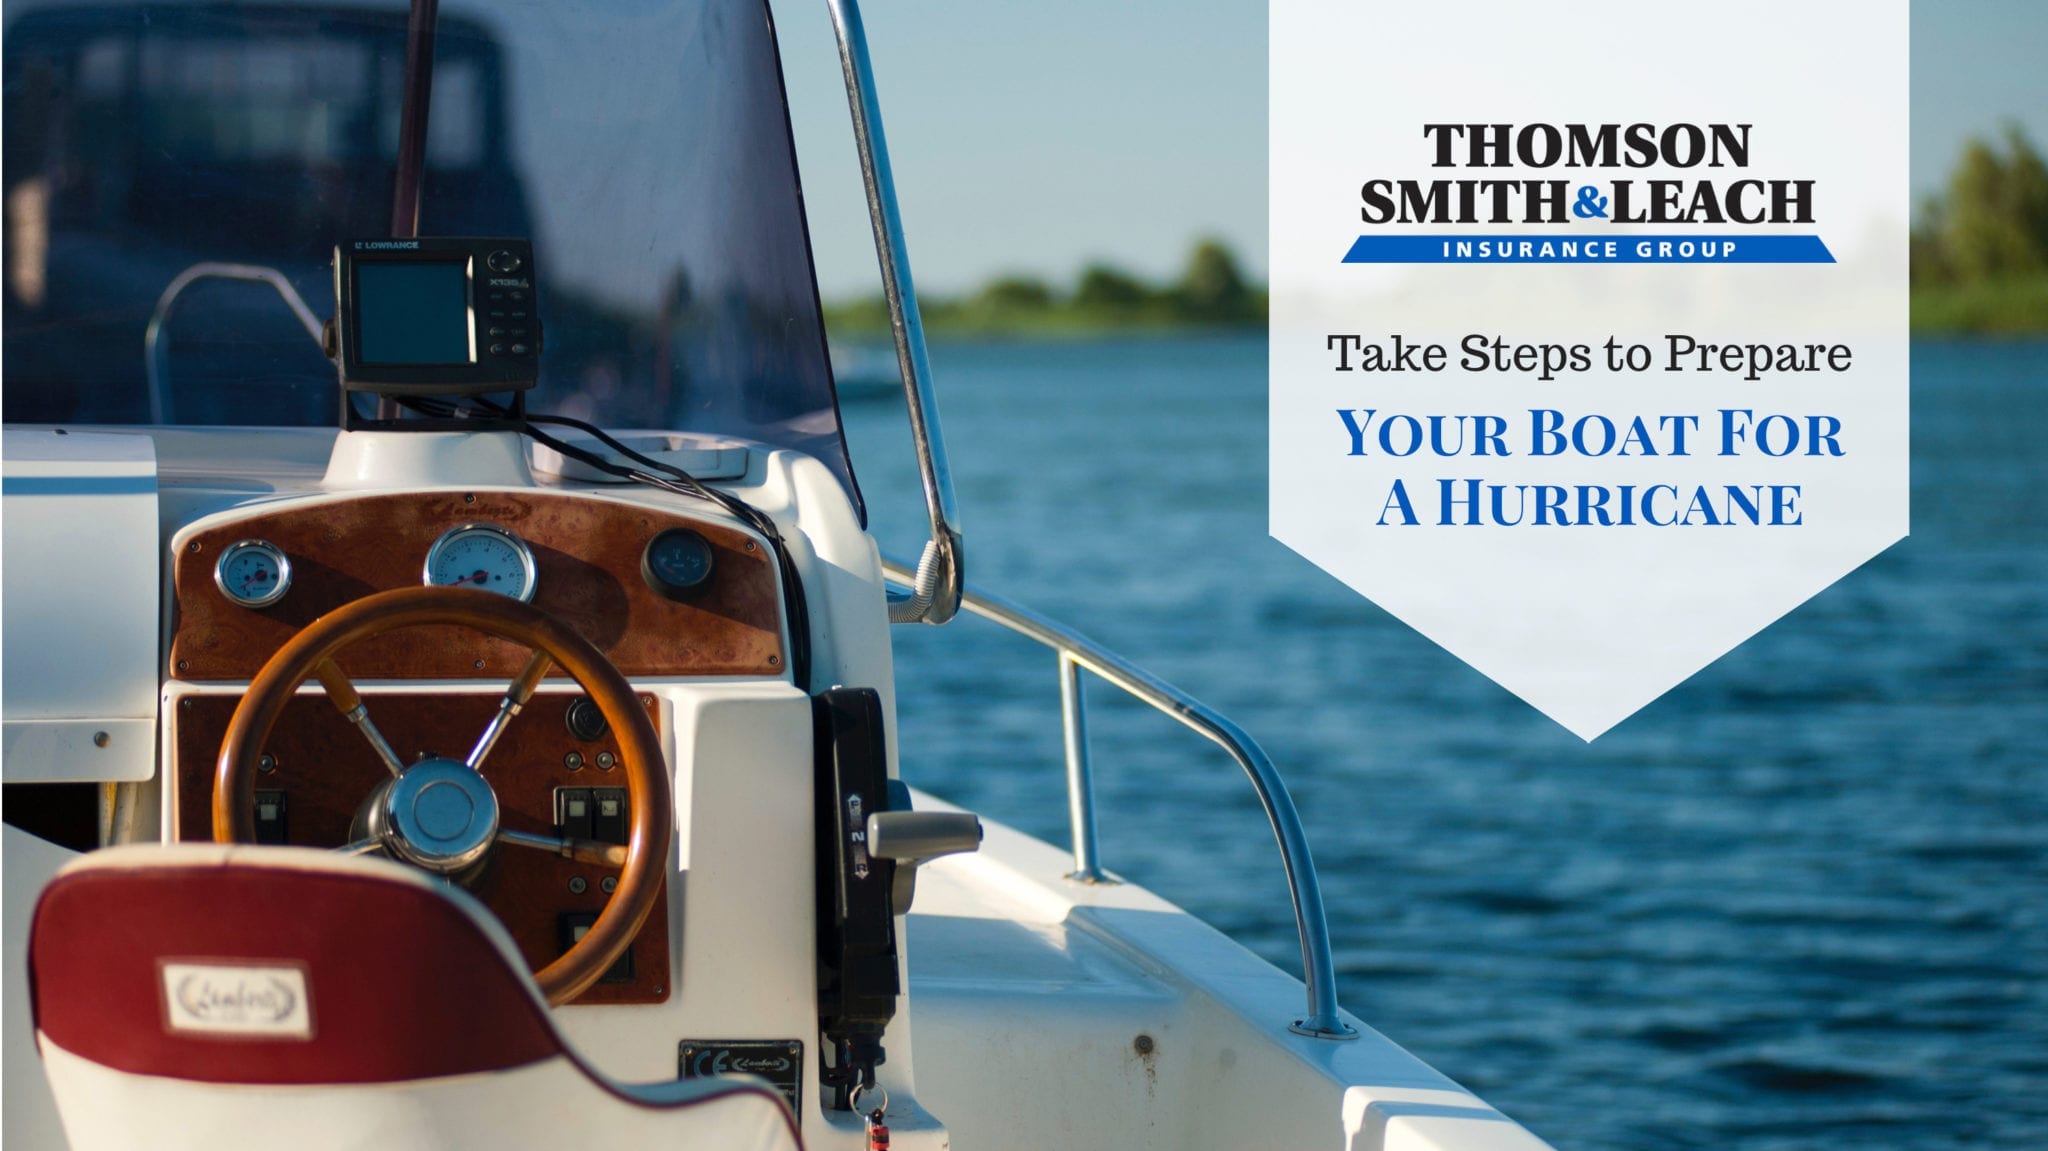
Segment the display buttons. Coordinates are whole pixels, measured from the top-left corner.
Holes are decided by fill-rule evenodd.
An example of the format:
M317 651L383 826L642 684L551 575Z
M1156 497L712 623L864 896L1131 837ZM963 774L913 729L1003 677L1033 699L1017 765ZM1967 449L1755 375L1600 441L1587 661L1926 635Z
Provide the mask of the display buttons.
M519 256L508 250L501 249L491 253L487 258L487 265L494 273L507 274L517 271L523 264Z

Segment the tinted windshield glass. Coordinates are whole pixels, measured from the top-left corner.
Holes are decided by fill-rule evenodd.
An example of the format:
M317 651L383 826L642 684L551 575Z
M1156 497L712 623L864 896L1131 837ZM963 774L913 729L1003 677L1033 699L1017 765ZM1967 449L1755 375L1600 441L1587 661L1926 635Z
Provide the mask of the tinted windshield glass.
M333 424L339 411L334 369L274 289L262 283L201 278L183 292L162 326L152 370L144 333L168 285L194 263L225 262L275 267L323 320L333 311L330 252L339 239L389 234L406 36L406 6L14 3L8 3L4 41L5 418L16 422ZM441 5L420 232L532 237L546 337L540 384L529 405L617 427L681 428L761 440L818 455L854 490L834 402L772 27L764 0L617 0L589 7L543 0Z

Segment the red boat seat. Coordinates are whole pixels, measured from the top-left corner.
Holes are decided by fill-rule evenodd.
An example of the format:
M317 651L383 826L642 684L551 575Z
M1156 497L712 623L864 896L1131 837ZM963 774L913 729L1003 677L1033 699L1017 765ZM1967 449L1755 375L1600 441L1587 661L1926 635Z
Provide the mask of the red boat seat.
M563 1043L518 951L494 917L467 894L398 863L298 848L188 844L96 850L63 869L46 888L35 910L30 943L30 977L38 1042L69 1141L78 1151L266 1146L308 1151L332 1148L559 1148L586 1145L768 1149L801 1147L797 1128L780 1095L758 1080L711 1078L622 1086L593 1071Z

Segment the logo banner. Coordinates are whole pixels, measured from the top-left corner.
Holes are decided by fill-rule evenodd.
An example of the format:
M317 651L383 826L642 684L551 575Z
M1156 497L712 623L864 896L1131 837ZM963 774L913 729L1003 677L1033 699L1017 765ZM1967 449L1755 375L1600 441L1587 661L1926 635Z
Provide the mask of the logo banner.
M1512 0L1464 0L1428 5L1275 0L1270 7L1270 521L1274 536L1587 740L1600 734L1905 535L1908 527L1908 16L1906 0L1738 0L1709 11L1601 0L1561 8Z

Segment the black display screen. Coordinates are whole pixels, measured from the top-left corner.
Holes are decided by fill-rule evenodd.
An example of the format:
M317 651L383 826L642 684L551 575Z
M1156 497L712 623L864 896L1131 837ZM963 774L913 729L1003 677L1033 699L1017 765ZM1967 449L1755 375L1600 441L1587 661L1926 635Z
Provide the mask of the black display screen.
M356 265L355 311L358 360L365 364L450 364L471 362L471 333L466 262L365 262Z

